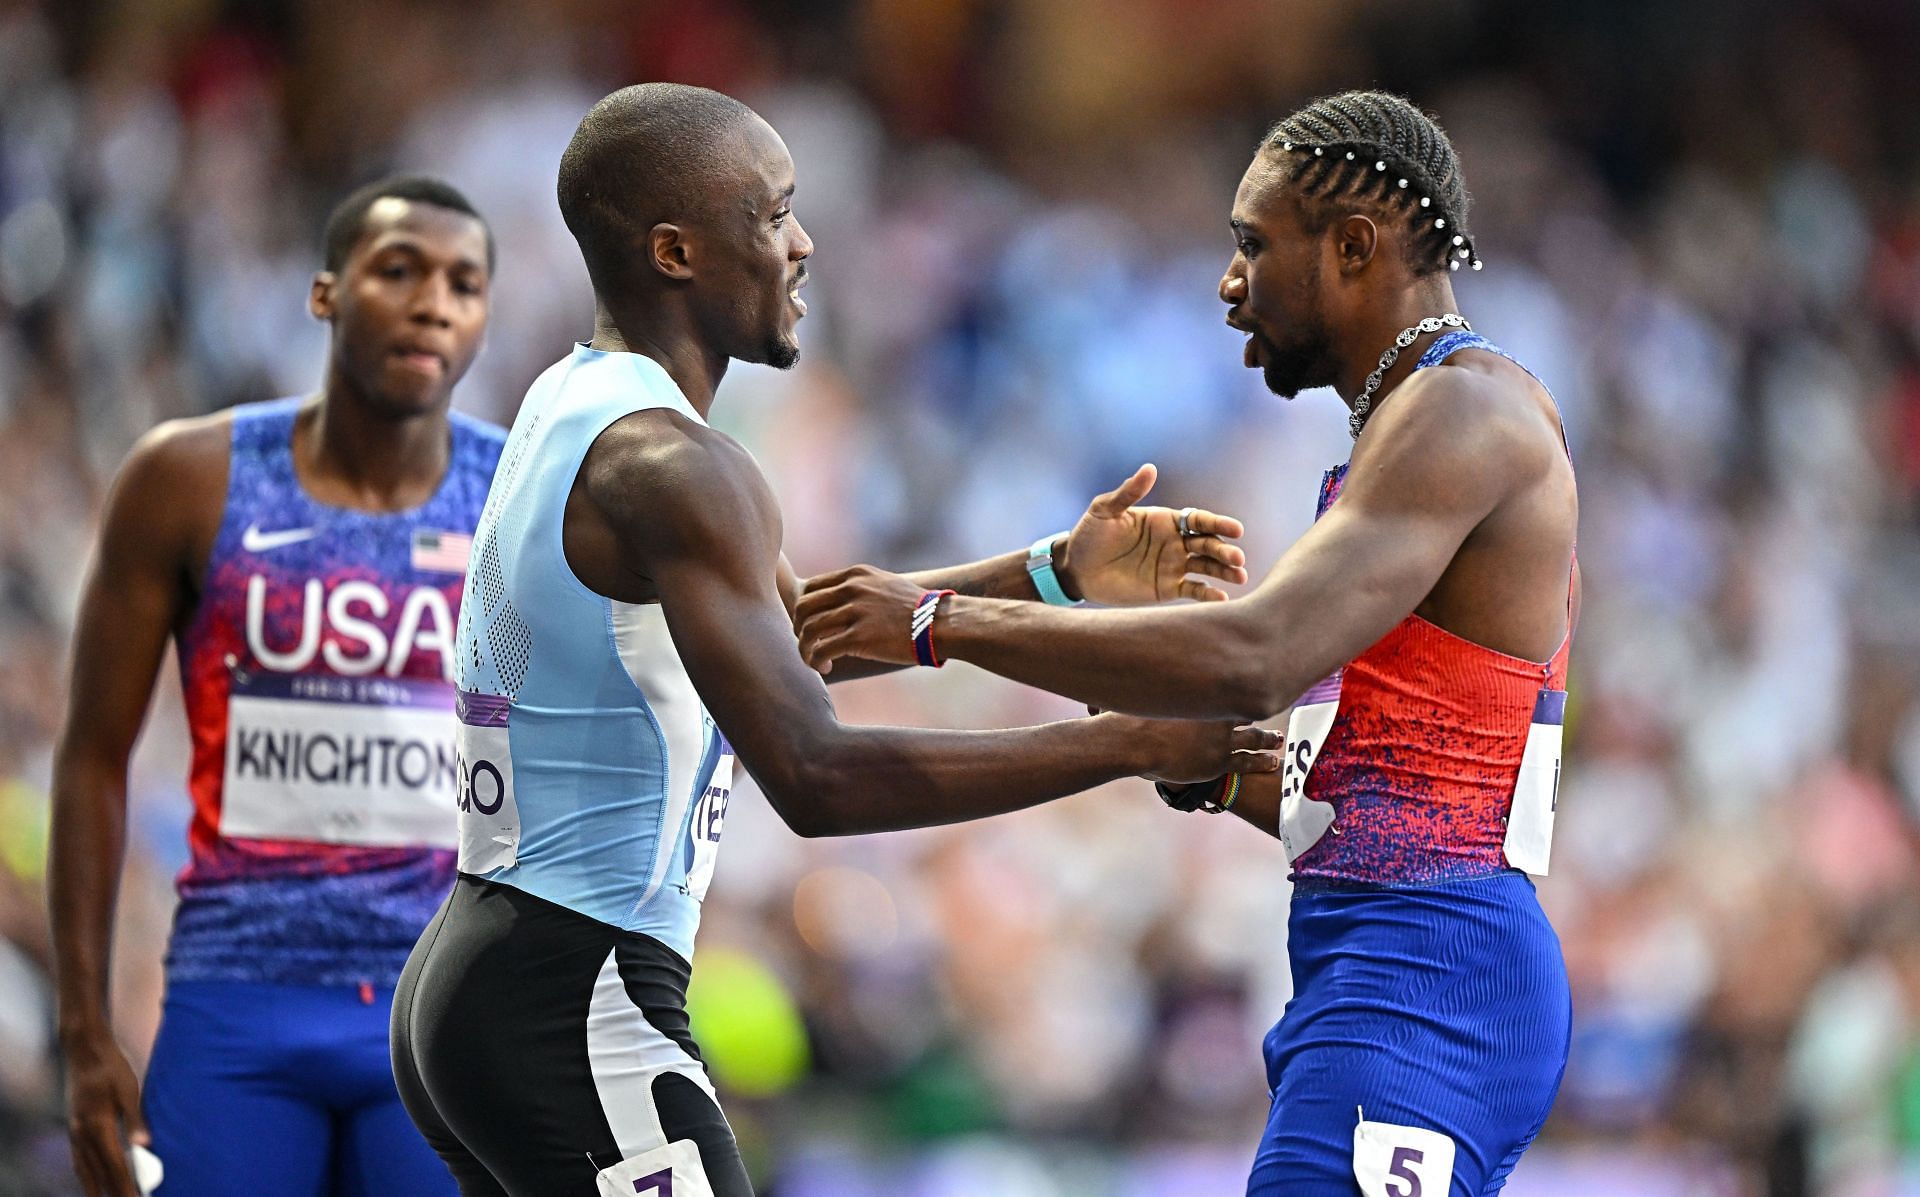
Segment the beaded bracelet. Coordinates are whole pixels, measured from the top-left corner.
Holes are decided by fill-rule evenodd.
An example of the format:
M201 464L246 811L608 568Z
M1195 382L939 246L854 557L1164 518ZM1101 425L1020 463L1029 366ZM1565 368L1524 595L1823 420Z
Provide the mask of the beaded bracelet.
M1220 799L1208 807L1210 813L1224 813L1230 810L1237 800L1242 787L1242 774L1235 773L1228 776Z

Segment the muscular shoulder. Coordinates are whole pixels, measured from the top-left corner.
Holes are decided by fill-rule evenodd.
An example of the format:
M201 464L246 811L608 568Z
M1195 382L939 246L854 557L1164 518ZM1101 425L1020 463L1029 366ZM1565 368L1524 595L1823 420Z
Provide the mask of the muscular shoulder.
M232 413L219 413L164 422L143 435L129 452L115 481L115 497L129 499L144 519L158 521L170 514L217 515L224 497L229 467ZM128 505L116 500L115 508Z
M223 480L227 470L233 420L231 410L202 416L171 420L159 424L139 438L129 453L122 470L123 474L159 475L176 482L198 480L209 474L218 474Z
M210 545L224 506L230 456L231 412L164 422L143 435L130 450L113 483L102 530L106 553L116 560L146 559L169 567L191 565L191 559Z
M668 409L652 409L627 415L604 430L590 448L581 472L589 500L629 539L656 549L701 546L727 540L765 536L776 546L781 528L772 493L752 456L732 438Z
M1402 482L1419 480L1457 490L1505 492L1536 478L1552 466L1561 452L1558 431L1530 376L1503 361L1497 369L1445 364L1422 370L1409 379L1375 417L1354 454L1353 474L1386 473Z

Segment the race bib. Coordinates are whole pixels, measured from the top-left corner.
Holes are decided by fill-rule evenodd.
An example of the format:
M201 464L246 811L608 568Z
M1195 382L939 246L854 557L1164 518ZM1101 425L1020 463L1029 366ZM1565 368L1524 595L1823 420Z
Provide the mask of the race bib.
M515 864L521 826L513 788L513 767L509 744L510 699L461 691L456 706L456 735L458 779L458 868L465 873L483 874Z
M230 686L220 832L225 837L314 842L340 845L453 848L457 833L449 809L457 784L452 722L453 689L441 682L410 678L236 673Z
M704 901L714 874L725 817L732 789L735 757L726 741L716 730L713 735L719 738L719 754L709 782L696 802L690 816L688 831L689 864L687 878L687 892L697 901Z
M713 1190L704 1170L696 1143L688 1138L628 1158L596 1175L596 1184L599 1197L714 1197Z
M1562 690L1541 689L1538 693L1508 816L1503 848L1508 864L1538 877L1547 875L1560 778L1566 693Z
M1290 863L1320 840L1334 821L1333 805L1305 796L1307 778L1333 726L1338 711L1342 677L1338 671L1303 694L1289 715L1283 764L1279 832Z
M1354 1132L1353 1169L1363 1197L1449 1197L1456 1146L1450 1137L1427 1129L1366 1121L1363 1115Z

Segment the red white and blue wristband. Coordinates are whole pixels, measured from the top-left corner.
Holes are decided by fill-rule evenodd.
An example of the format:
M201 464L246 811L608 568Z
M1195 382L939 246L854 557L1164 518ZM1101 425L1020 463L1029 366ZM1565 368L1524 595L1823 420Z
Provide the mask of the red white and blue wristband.
M916 659L920 665L938 668L943 664L936 651L933 639L933 627L941 600L956 593L950 589L925 591L915 606L911 621L911 632Z

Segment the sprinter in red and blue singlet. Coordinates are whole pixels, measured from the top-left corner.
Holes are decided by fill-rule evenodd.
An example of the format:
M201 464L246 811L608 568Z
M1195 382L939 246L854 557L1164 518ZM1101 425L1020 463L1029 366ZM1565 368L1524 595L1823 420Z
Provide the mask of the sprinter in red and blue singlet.
M362 189L335 210L310 304L332 329L329 371L319 396L257 403L159 428L138 445L115 483L78 624L72 703L56 769L52 895L75 1164L89 1193L137 1193L126 1166L129 1140L149 1146L165 1169L160 1194L452 1194L453 1182L401 1109L387 1060L391 995L409 950L452 884L456 836L452 660L469 544L505 438L502 430L447 410L453 387L476 353L487 319L491 234L460 193L435 180L402 176ZM176 642L191 742L189 862L180 875L161 1028L142 1087L111 1038L105 964L125 823L125 761L169 634Z
M1575 482L1553 397L1532 375L1469 328L1449 280L1479 267L1460 164L1440 127L1401 97L1352 91L1319 100L1275 125L1240 183L1230 220L1236 249L1219 289L1229 324L1247 335L1244 359L1278 395L1331 386L1352 408L1353 455L1322 482L1320 518L1245 599L1165 610L1081 612L963 597L943 603L929 630L941 653L1100 707L1142 715L1266 719L1290 710L1281 774L1162 791L1180 809L1230 810L1284 841L1295 884L1287 938L1296 993L1265 1044L1272 1107L1247 1188L1254 1197L1485 1197L1498 1191L1549 1113L1566 1059L1571 1013L1564 961L1528 876L1547 873L1574 607ZM913 584L870 570L838 574L803 598L802 650L819 666L838 657L901 661Z

